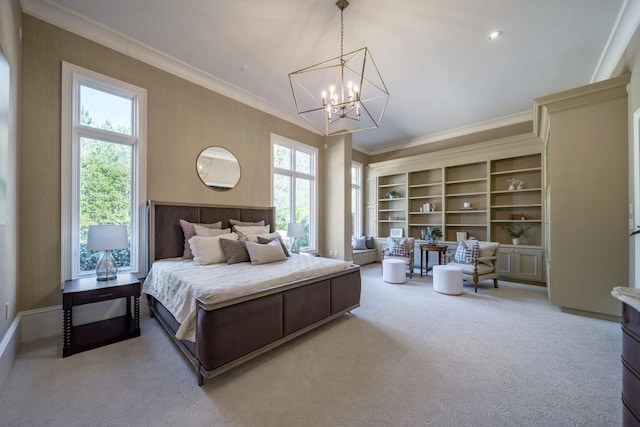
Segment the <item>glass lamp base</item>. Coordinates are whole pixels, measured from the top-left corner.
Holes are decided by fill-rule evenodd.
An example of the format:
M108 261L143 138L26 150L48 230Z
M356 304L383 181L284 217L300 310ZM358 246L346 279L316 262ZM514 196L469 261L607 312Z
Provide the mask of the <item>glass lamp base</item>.
M292 253L299 254L300 250L297 242L297 238L294 237L290 248L290 252Z
M96 275L98 281L104 281L113 280L117 278L117 264L115 260L112 255L110 250L105 250L98 263L96 269Z

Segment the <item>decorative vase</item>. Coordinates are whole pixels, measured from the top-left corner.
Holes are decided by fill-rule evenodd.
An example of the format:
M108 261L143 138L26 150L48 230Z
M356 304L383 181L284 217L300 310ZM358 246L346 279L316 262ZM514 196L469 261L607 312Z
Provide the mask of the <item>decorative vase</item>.
M508 190L515 190L515 186L513 185L509 185Z
M426 230L422 229L420 231L420 238L421 240L425 240L426 238Z
M512 244L515 245L519 245L520 241L520 238L512 238Z

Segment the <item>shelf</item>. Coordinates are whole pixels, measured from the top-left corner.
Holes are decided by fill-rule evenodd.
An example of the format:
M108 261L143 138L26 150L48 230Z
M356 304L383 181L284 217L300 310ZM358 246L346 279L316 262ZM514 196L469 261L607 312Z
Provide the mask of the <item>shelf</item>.
M378 188L388 188L392 187L405 186L406 183L405 182L401 182L401 183L382 184L379 184Z
M417 184L413 184L409 185L409 188L422 188L426 187L439 186L443 184L440 182L436 182L438 183L433 183Z
M378 220L379 223L396 223L401 222L403 223L407 221L404 219L399 219L397 220Z
M443 225L440 223L410 223L409 226L412 227L440 227Z
M410 196L409 199L412 200L418 200L429 199L438 198L438 199L442 197L442 195L429 195L425 196Z
M472 183L477 182L485 182L487 181L486 177L484 177L482 178L467 179L461 180L457 180L447 181L444 183L448 185L451 184Z
M377 210L380 212L392 212L405 211L405 209L399 208L395 209L381 209Z
M528 208L532 207L534 208L538 207L542 207L542 204L516 204L512 205L492 205L491 208L494 209L503 209L524 208Z
M522 220L510 220L504 219L506 220L499 219L495 219L497 220L491 220L492 223L542 223L542 220L526 220L528 219Z
M526 189L516 190L501 190L491 191L491 194L497 194L514 193L531 192L540 191L543 189L539 188L524 188Z
M486 191L482 191L483 192L458 193L456 194L446 194L445 197L462 197L477 196L481 195L484 196L488 193Z
M433 212L408 212L412 215L428 215L439 214L443 212L441 211L435 211Z
M407 199L403 197L401 198L385 199L386 198L380 199L379 198L379 202L385 202L400 201L405 200Z
M451 214L459 214L478 213L485 213L488 211L486 210L481 210L475 209L473 210L459 210L447 211L444 213Z
M445 226L448 227L468 227L483 228L487 228L487 225L485 224L462 224L446 223Z
M495 176L496 175L504 175L521 173L526 172L536 171L540 171L543 169L540 167L531 167L533 168L528 168L516 169L505 171L491 172L491 175Z

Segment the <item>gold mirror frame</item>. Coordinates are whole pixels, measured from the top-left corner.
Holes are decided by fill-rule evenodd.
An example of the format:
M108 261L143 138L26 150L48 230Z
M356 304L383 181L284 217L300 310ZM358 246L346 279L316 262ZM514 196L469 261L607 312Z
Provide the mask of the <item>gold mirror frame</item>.
M216 146L212 146L206 148L199 153L196 160L196 171L201 181L209 188L218 191L228 191L235 187L239 181L241 176L241 171L239 163L235 155L225 148Z

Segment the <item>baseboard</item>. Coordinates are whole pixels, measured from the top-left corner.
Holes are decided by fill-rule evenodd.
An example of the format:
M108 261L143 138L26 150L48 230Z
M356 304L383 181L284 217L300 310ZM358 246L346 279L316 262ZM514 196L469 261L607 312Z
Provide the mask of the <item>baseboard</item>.
M618 323L622 322L622 317L618 316L588 311L576 309L568 308L569 307L560 306L561 311L565 313L578 315L595 318L603 320L612 321Z
M9 327L5 335L0 343L0 394L1 394L11 369L19 351L21 343L21 325L22 313L18 313L18 314Z

